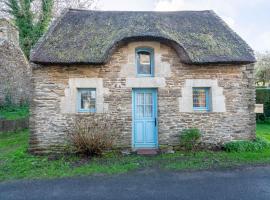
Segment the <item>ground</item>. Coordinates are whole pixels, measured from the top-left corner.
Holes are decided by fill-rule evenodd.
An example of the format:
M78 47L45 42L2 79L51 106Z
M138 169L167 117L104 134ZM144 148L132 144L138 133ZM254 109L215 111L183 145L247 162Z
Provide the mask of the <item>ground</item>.
M160 170L156 169L135 171L127 174L104 176L91 176L71 178L48 180L20 181L0 183L0 200L43 200L52 199L56 200L61 199L67 200L96 199L108 199L112 200L127 199L132 199L137 200L142 199L153 200L176 199L193 200L197 199L204 200L208 199L229 200L241 199L260 200L270 200L270 166L266 167L255 167L230 170L217 170L189 172L169 171Z
M257 136L263 137L264 138L268 140L269 142L270 140L270 124L268 123L259 123L261 124L257 124L256 131Z
M229 152L219 151L215 152L209 151L199 151L194 154L185 152L178 151L173 154L164 154L152 157L146 157L134 155L124 156L116 152L107 153L102 157L89 159L81 158L74 156L63 156L59 157L45 156L39 157L30 155L27 151L28 145L28 139L29 133L27 129L16 133L4 133L0 134L0 181L23 179L34 179L47 178L66 177L87 175L96 174L119 174L131 171L152 169L173 171L186 170L197 170L235 167L251 165L261 165L270 164L270 150L266 150L257 152ZM257 125L257 135L270 140L270 124L266 123Z

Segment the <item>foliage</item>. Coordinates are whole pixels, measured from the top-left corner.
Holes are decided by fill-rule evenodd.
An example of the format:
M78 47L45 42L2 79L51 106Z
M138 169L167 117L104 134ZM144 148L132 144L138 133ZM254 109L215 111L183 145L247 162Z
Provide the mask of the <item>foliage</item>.
M76 153L83 154L88 156L101 155L105 151L111 149L113 146L114 139L118 129L116 127L113 122L112 124L109 119L106 115L102 115L98 117L88 118L79 118L75 120L75 124L71 131L69 132L68 136L73 147Z
M25 105L17 106L12 105L6 106L0 106L0 116L4 118L9 120L13 120L23 118L25 118L29 116L29 107L26 103Z
M180 135L180 146L182 147L186 150L191 151L195 150L196 146L198 143L201 137L201 135L200 130L199 130L195 128L190 128L192 129L187 129L183 130L181 134Z
M256 85L260 85L265 86L267 82L269 85L270 77L270 52L266 52L264 53L256 53L256 56L257 62L255 66L255 73Z
M20 45L26 56L29 57L30 51L33 46L47 29L52 17L53 0L39 0L41 4L40 10L31 10L34 0L4 0L8 8L8 13L13 17L15 24L18 28L19 32Z
M256 103L259 104L264 104L264 113L262 114L257 114L257 121L258 119L264 121L265 117L270 117L270 89L262 88L257 88L256 91Z
M188 152L179 151L174 154L163 154L153 157L145 157L134 155L124 156L115 152L103 155L103 157L95 157L90 160L76 156L59 156L58 159L51 159L50 156L34 156L29 154L27 150L29 144L28 140L29 134L27 130L21 132L13 133L0 134L0 181L19 179L27 179L68 177L82 175L101 174L112 174L125 173L138 168L152 168L153 166L168 169L178 170L197 169L203 169L238 166L249 164L270 164L270 150L266 150L257 152L232 152L218 151L214 152L208 151L199 151L195 154ZM270 141L270 124L257 124L257 133Z
M235 141L229 142L224 145L224 150L230 152L251 152L262 151L268 149L270 149L270 143L266 140L262 138L258 137L255 140L251 141Z

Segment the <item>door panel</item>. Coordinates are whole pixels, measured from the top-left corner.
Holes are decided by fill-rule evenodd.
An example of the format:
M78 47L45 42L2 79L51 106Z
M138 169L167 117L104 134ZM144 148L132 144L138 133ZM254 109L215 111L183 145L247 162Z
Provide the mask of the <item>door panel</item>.
M135 125L135 129L136 133L135 136L135 140L139 143L143 143L144 141L144 131L145 133L144 128L144 122L142 121L137 121L137 123Z
M145 137L145 142L148 143L155 143L155 139L154 134L153 135L150 131L154 130L155 129L153 121L146 121L145 124L145 130L146 128L145 134L146 132Z
M157 147L157 111L157 93L156 89L134 89L133 92L133 146L136 148L150 148Z

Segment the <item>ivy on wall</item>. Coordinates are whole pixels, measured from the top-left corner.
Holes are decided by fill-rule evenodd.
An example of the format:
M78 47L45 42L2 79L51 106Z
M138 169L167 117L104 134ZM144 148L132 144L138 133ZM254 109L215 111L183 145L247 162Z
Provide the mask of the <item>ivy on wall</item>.
M20 45L24 53L29 59L30 51L31 49L47 29L52 18L53 6L53 0L4 0L8 8L7 12L13 17L15 25L16 25L19 31L19 37ZM33 6L34 1L40 1L36 5L40 6Z

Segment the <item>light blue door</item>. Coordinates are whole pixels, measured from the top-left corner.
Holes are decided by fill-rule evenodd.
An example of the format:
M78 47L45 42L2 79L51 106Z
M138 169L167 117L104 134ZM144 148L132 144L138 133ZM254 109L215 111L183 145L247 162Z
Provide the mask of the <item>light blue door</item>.
M157 147L158 143L157 130L157 90L155 89L133 89L133 147L136 148L153 148Z

